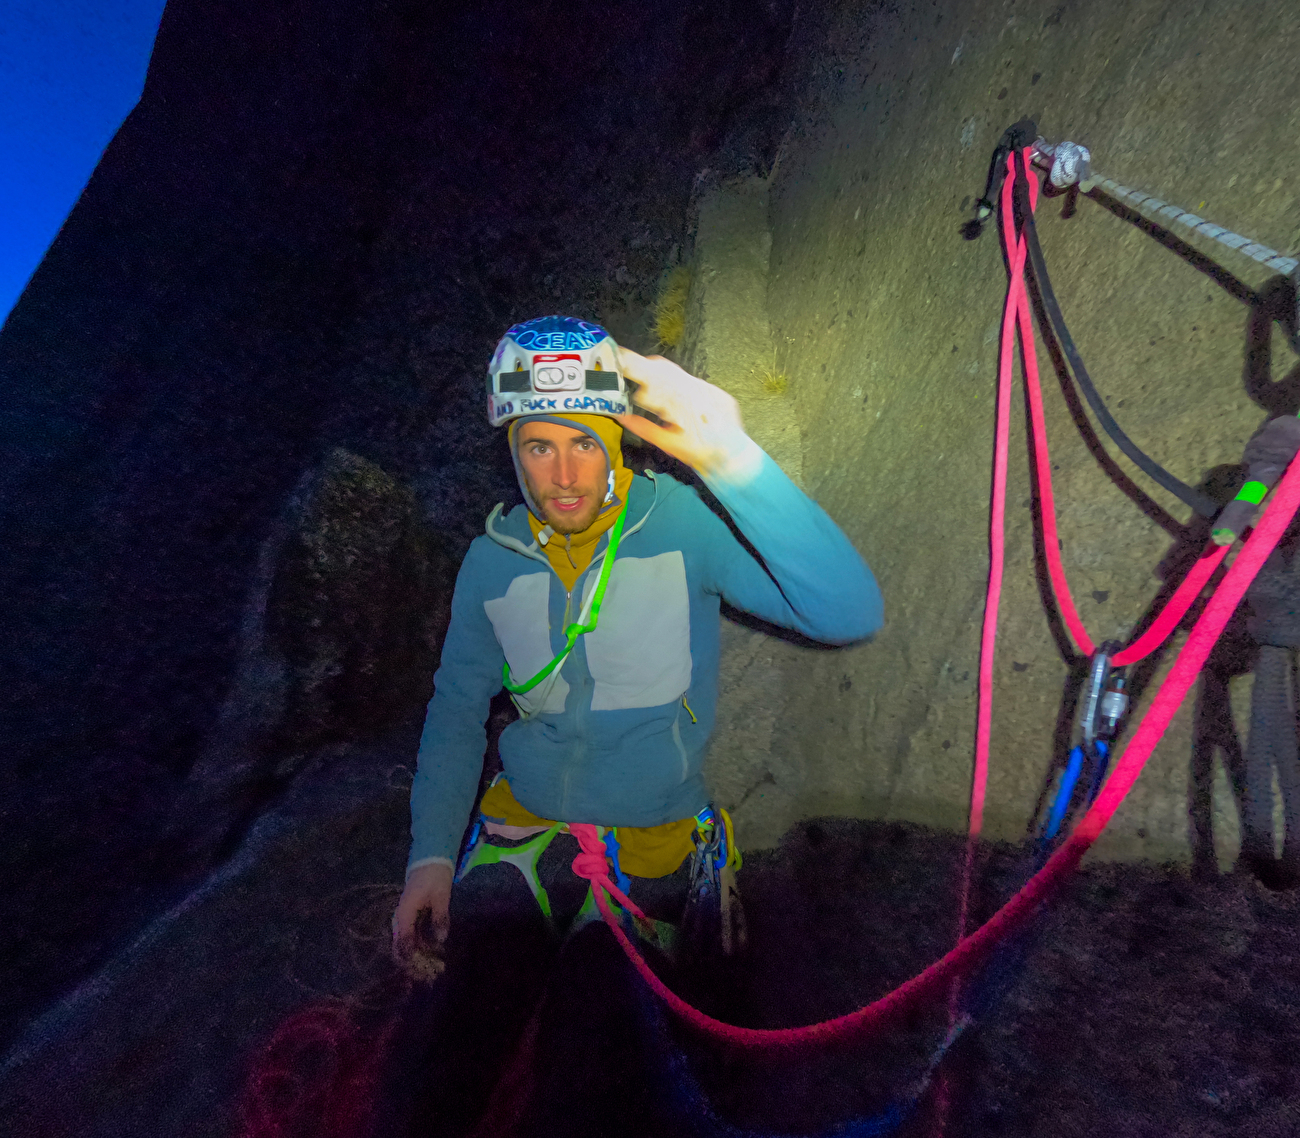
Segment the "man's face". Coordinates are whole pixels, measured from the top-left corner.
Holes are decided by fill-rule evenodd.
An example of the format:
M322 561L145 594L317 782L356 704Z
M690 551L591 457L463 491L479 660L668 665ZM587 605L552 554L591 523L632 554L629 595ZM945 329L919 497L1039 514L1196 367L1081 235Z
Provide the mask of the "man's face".
M528 488L545 521L559 534L575 534L587 529L596 519L606 496L608 471L604 452L596 440L581 431L550 422L527 422L519 428L516 440L517 451Z

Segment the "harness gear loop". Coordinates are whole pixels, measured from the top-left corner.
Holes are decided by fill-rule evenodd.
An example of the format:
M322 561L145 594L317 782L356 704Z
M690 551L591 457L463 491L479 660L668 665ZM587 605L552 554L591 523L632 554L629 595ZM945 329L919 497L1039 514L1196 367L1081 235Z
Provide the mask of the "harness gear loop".
M553 659L528 681L517 685L511 681L509 662L503 664L502 674L504 687L512 694L523 694L533 689L561 666L573 648L579 636L596 630L603 599L621 538L627 510L625 502L610 533L608 544L597 582L589 601L589 617L580 616L578 621L570 624L565 628L566 645Z
M747 945L747 927L736 878L742 859L734 840L734 827L728 812L709 804L697 814L694 835L695 848L690 861L690 886L683 918L683 933L698 946L719 943L724 954L729 957Z

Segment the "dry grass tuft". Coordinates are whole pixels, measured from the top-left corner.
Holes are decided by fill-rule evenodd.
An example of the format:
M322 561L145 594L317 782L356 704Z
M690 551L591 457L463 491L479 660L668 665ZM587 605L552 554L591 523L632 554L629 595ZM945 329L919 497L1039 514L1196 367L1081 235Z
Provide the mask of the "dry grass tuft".
M771 363L755 368L755 373L765 393L772 396L781 396L787 391L789 384L788 375L778 367L775 346Z
M660 347L677 348L684 339L686 320L686 305L691 283L691 270L685 266L678 266L667 276L655 305L653 329Z

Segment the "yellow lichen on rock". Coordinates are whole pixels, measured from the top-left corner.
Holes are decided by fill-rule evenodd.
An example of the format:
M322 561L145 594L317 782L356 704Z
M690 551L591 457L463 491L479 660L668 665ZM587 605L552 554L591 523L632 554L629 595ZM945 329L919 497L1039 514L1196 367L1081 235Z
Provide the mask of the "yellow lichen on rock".
M653 329L660 347L677 348L684 340L686 320L686 305L691 283L691 272L687 266L678 266L667 275L655 305Z

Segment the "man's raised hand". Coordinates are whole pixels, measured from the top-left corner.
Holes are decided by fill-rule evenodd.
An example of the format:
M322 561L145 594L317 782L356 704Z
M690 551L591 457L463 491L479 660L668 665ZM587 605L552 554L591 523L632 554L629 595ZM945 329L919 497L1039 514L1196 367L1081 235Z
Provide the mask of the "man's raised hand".
M685 463L706 479L736 480L752 475L761 461L761 452L744 431L737 401L722 389L694 376L663 356L646 357L620 346L619 355L625 377L637 386L633 399L638 406L656 414L663 426L639 415L614 416L623 427Z

